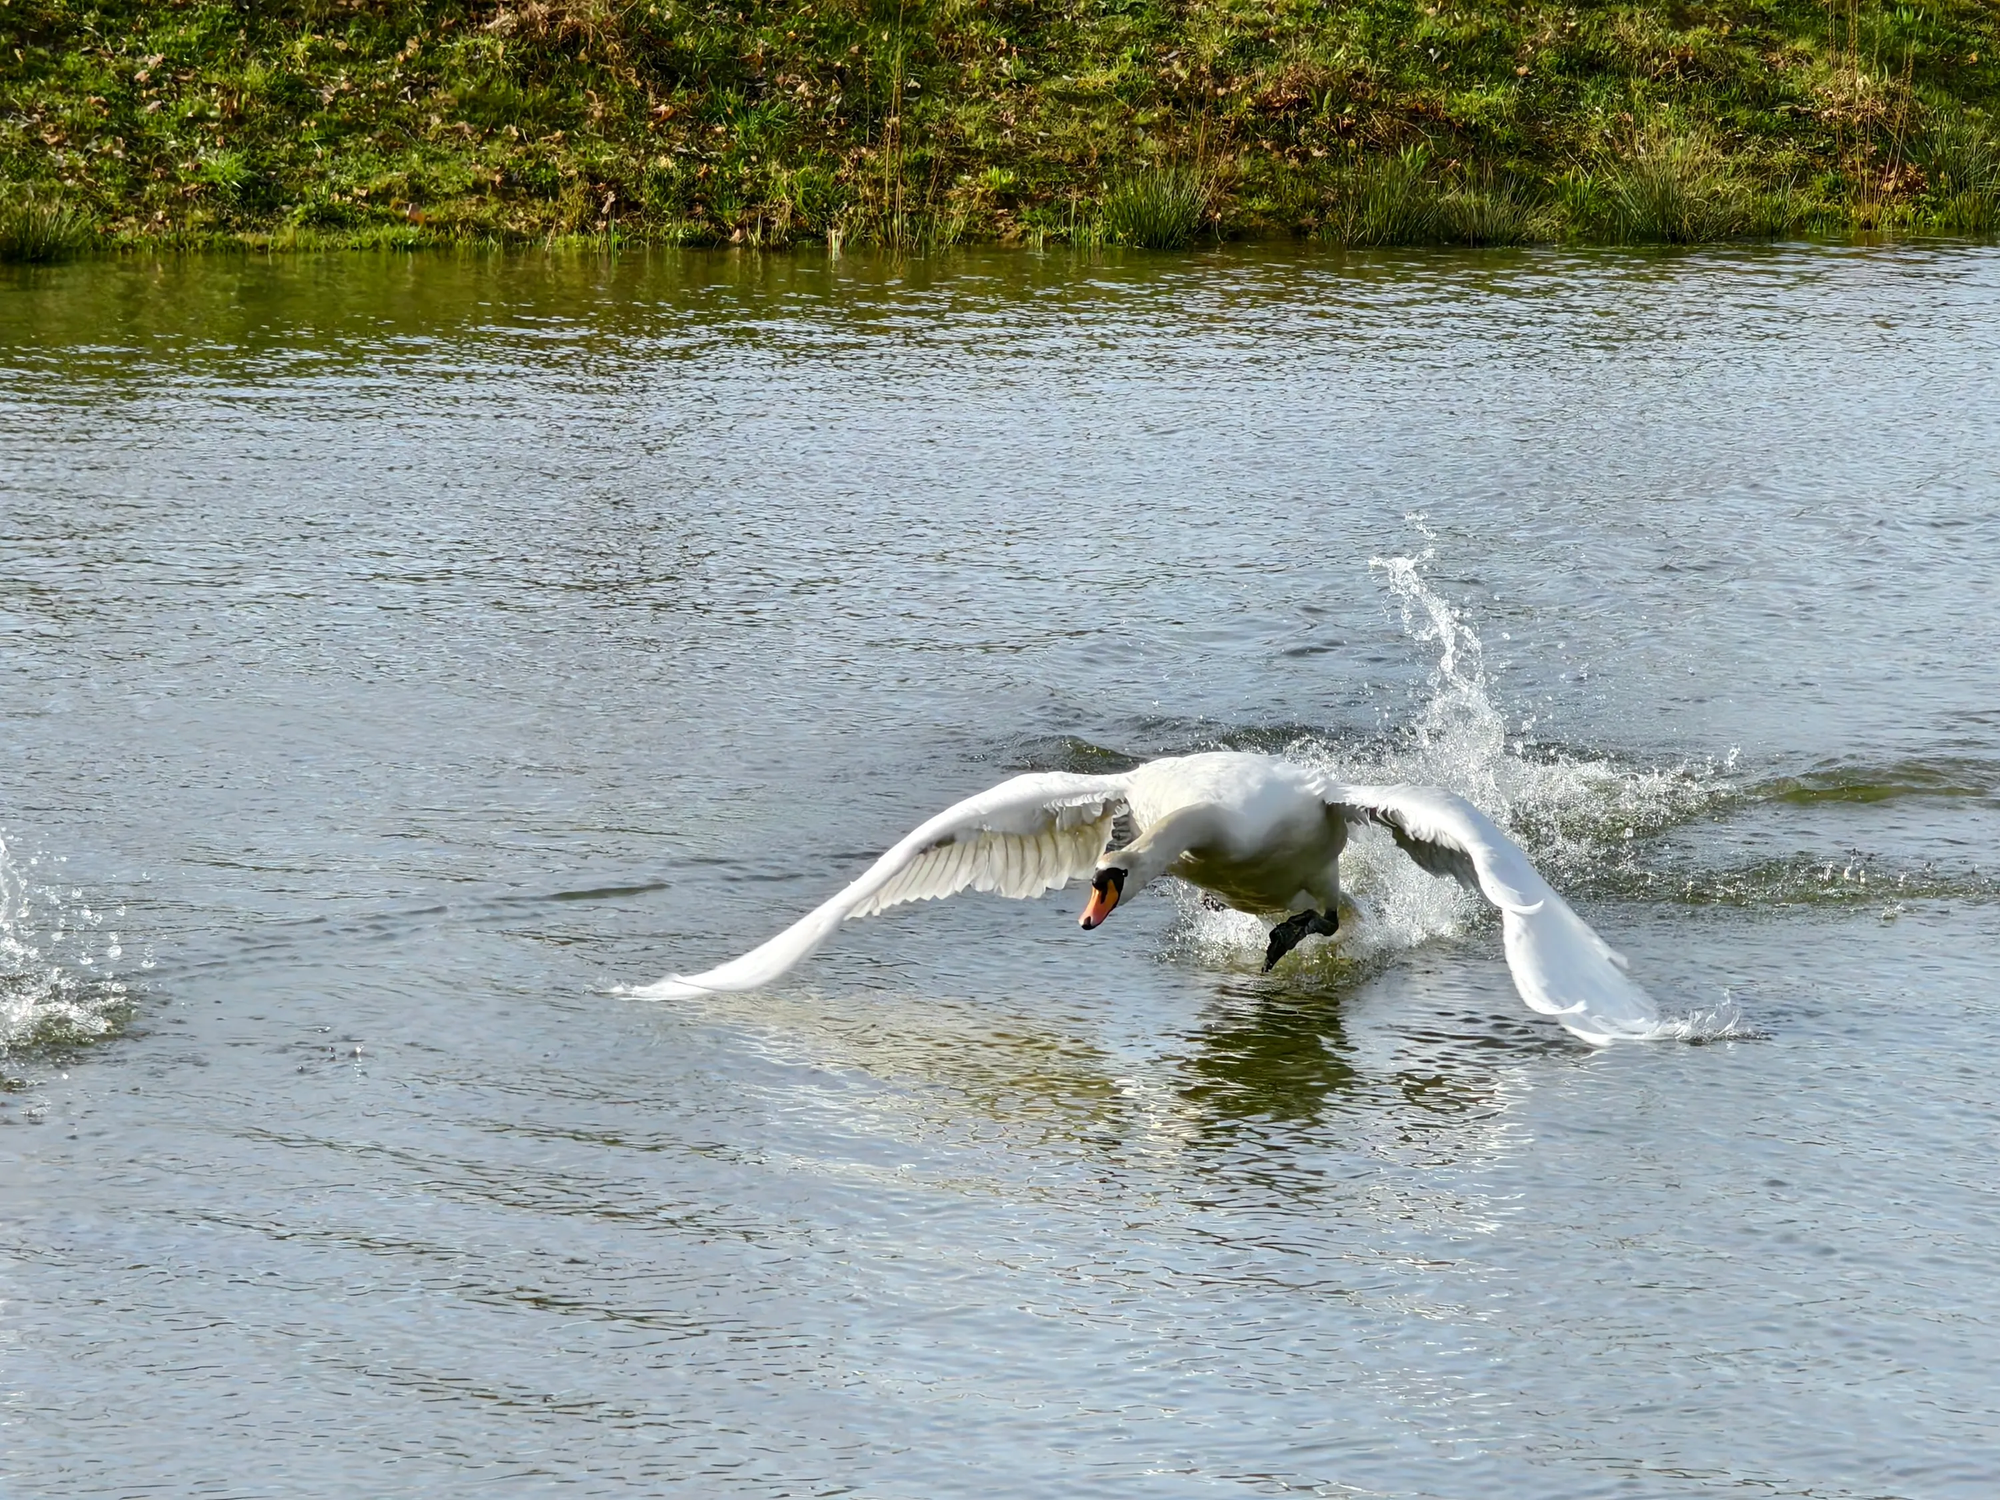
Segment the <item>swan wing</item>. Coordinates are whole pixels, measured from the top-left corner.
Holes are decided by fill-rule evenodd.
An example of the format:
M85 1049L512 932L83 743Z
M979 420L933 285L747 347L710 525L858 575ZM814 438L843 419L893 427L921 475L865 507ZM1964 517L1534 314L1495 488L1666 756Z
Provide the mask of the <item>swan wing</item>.
M1425 870L1457 878L1501 909L1506 957L1518 991L1529 1008L1554 1018L1581 1039L1594 1045L1646 1035L1658 1025L1658 1012L1648 993L1627 974L1628 962L1585 923L1537 871L1525 852L1482 812L1460 796L1435 788L1412 786L1349 786L1322 780L1314 787L1325 801L1344 810L1351 824L1374 822L1387 826L1400 846Z
M1025 900L1089 874L1110 840L1126 792L1126 777L1038 773L1015 777L956 805L927 821L877 859L857 880L775 937L740 958L700 974L668 977L653 985L625 992L647 998L680 998L708 992L749 990L775 981L816 950L846 920L871 915L903 903L944 897L969 889Z

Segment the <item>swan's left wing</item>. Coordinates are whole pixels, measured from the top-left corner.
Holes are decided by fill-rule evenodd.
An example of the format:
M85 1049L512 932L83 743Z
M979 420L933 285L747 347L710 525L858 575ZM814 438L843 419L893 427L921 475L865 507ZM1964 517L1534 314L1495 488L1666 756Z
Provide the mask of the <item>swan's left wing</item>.
M957 804L924 823L883 855L857 880L774 938L740 958L694 976L671 976L653 985L626 992L648 998L680 998L708 992L749 990L775 981L816 950L845 920L871 915L901 903L945 897L971 888L1017 899L1033 897L1090 873L1108 844L1126 793L1126 777L1042 773L1019 776Z
M1400 847L1427 871L1455 877L1502 910L1506 956L1518 991L1531 1009L1552 1016L1579 1038L1594 1045L1646 1035L1658 1025L1658 1013L1647 992L1627 975L1628 962L1597 935L1542 877L1522 850L1471 802L1441 789L1415 786L1350 786L1319 778L1313 789L1356 824L1372 822L1388 827Z

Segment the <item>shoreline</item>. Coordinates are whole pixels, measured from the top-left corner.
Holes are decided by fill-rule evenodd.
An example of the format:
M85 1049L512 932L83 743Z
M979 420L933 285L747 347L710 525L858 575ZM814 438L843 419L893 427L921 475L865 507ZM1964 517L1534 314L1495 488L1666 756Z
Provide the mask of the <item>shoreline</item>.
M1838 14L1816 0L1591 6L1539 0L1338 0L1246 12L1219 0L921 0L886 11L850 0L771 0L742 7L663 0L297 0L247 12L208 0L5 0L0 18L0 260L52 260L93 247L403 248L472 243L824 244L927 252L962 243L1179 248L1199 241L1304 237L1335 245L1721 243L1879 232L1978 235L2000 232L2000 8L1967 0L1858 4Z
M944 264L961 255L1000 255L1092 261L1130 256L1167 262L1180 257L1283 250L1321 259L1418 257L1437 253L1511 255L1612 252L1659 257L1731 251L1841 251L1911 249L1982 249L2000 246L2000 234L1871 231L1678 242L1574 239L1482 244L1440 241L1354 246L1280 233L1202 240L1167 250L1105 241L1084 244L965 239L943 246L909 248L868 243L830 248L824 241L796 240L778 245L583 235L510 241L376 236L275 241L255 236L189 240L145 239L87 246L56 260L25 261L0 259L0 269L30 271L62 265L185 258L286 260L292 258L385 255L597 258L610 260L665 252L843 263Z

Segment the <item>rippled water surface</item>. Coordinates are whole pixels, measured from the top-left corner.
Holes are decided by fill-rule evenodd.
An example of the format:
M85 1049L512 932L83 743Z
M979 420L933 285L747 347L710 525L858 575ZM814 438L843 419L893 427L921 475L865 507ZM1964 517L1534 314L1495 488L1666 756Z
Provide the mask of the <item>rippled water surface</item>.
M924 266L731 256L118 261L6 275L0 294L0 1484L9 1496L772 1495L1988 1496L2000 1466L2000 1130L1990 1054L2000 1014L2000 253L1952 247L1335 259L1281 250L1085 262L995 252ZM741 952L818 900L926 814L1003 776L1227 744L1454 785L1506 820L1695 1039L1589 1052L1515 1000L1492 925L1377 849L1356 861L1369 920L1261 976L1258 929L1159 887L1083 935L1075 891L1024 905L971 896L862 923L776 990L666 1006L609 993Z

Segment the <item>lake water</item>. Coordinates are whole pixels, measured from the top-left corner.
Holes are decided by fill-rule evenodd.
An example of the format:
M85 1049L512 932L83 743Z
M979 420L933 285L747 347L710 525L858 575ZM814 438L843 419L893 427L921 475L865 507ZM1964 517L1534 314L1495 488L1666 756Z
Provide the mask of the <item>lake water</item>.
M524 1495L1986 1497L2000 1472L2000 879L2000 251L1972 246L1330 256L1285 248L1083 261L994 251L923 264L728 255L121 260L5 274L0 299L0 1485L9 1496ZM1077 888L1031 904L969 896L860 923L773 991L662 1005L611 992L732 957L790 921L927 814L1007 775L1214 746L1268 747L1359 773L1448 782L1507 820L1688 1038L1589 1051L1514 998L1493 926L1418 873L1377 861L1353 938L1260 975L1261 930L1158 887L1084 935Z

